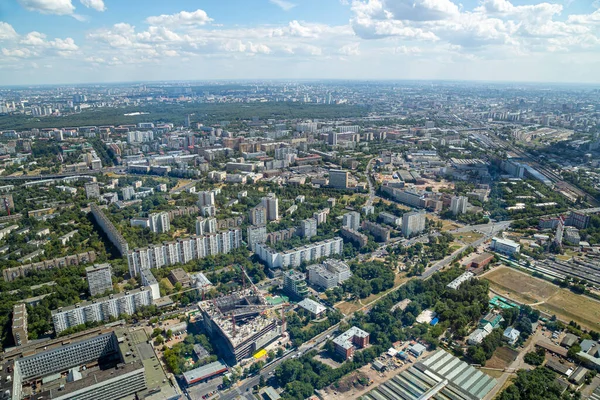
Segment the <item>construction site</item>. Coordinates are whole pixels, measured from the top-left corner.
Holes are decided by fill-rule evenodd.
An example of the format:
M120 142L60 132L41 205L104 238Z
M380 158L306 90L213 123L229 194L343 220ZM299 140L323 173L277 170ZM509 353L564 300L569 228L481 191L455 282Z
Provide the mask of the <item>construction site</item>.
M277 310L272 306L268 304L263 296L256 288L252 287L216 299L204 301L198 303L205 329L213 337L218 337L223 339L227 345L230 352L237 362L252 356L256 352L281 336L285 330L285 322L278 317Z

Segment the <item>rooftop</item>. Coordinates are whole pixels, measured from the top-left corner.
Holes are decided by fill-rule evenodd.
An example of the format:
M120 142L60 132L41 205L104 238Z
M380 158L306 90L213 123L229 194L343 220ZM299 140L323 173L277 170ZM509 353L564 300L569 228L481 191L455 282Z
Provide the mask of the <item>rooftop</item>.
M356 327L352 327L345 332L334 339L333 342L337 345L345 349L349 349L349 348L353 347L352 339L355 337L364 338L369 336L369 333L362 330Z
M326 307L319 303L311 299L307 298L298 303L298 307L299 306L305 309L315 315L321 314L322 313L326 311Z

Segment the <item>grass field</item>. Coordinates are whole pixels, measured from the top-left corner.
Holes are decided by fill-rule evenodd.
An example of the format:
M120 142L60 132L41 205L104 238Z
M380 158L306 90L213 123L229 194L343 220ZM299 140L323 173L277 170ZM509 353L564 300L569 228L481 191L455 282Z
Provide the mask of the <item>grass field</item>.
M353 313L361 308L365 305L370 303L380 298L390 291L405 283L409 279L403 274L398 274L395 276L394 287L387 291L381 292L377 294L373 294L366 298L359 301L344 301L339 303L335 305L335 309L336 308L345 315L348 315Z
M459 233L453 234L455 241L460 242L466 244L470 244L482 238L484 235L480 233L474 232L462 232L464 233Z
M568 322L572 320L589 329L600 330L600 302L585 296L576 294L545 281L507 267L500 267L493 270L484 276L490 283L491 288L499 294L510 298L518 302L529 304L536 309L551 315L555 315L561 320Z

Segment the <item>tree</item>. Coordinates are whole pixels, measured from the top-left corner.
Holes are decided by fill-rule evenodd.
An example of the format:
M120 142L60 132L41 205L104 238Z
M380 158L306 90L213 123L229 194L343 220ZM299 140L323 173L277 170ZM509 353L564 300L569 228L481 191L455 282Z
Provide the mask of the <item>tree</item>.
M496 398L500 400L557 400L561 399L562 388L556 381L556 375L550 370L544 367L539 367L531 371L519 370L517 373L517 377L514 382Z
M158 345L160 345L164 344L165 341L162 335L157 335L155 339L155 343Z
M171 339L173 335L173 333L171 329L170 329L166 331L166 335L168 339Z

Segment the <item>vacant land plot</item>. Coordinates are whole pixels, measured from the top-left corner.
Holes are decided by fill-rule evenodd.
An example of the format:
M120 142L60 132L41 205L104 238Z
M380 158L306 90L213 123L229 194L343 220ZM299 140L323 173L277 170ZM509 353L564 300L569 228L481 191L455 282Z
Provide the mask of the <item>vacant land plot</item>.
M533 303L545 301L560 290L558 287L545 281L507 267L497 267L485 275L485 278L491 282L491 287L502 294L505 294L515 300L525 303Z
M404 273L395 275L394 286L393 288L383 292L377 294L373 294L368 297L364 299L351 301L344 301L336 304L335 307L336 308L345 315L349 315L360 309L364 306L380 298L389 292L393 290L401 285L405 283L409 280Z
M491 359L486 362L485 367L488 368L492 368L503 369L510 365L516 358L518 354L518 352L507 347L499 347L494 353Z
M459 233L453 234L455 241L460 242L464 244L470 244L482 238L484 235L480 233L476 232L463 232Z
M490 281L490 287L499 294L519 302L529 304L536 309L551 315L555 315L561 320L568 322L572 320L585 327L596 330L600 330L600 302L585 296L576 294L545 281L507 267L499 267L485 274L484 278Z

